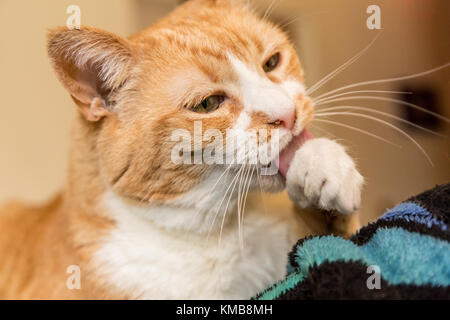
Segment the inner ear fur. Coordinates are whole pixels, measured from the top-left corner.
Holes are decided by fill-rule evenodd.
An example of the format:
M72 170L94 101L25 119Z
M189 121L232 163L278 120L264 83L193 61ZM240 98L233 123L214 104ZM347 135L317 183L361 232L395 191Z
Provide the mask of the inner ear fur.
M129 43L125 40L113 34L98 29L87 27L71 30L64 27L49 30L47 46L49 57L59 79L75 101L84 117L90 121L97 121L111 112L115 102L110 99L113 93L121 87L130 76L134 61L133 53Z

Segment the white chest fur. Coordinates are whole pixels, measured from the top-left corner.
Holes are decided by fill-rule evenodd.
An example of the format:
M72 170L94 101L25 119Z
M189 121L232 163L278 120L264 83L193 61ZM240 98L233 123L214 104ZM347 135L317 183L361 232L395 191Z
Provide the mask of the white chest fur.
M283 277L286 271L287 254L293 243L289 234L292 223L289 218L257 212L251 209L247 211L244 226L244 250L240 248L237 224L232 222L224 229L220 243L218 232L210 235L179 231L169 231L157 226L147 218L133 213L119 198L110 194L105 197L106 205L118 226L104 239L94 258L99 274L107 278L113 287L126 292L132 297L144 299L247 299Z

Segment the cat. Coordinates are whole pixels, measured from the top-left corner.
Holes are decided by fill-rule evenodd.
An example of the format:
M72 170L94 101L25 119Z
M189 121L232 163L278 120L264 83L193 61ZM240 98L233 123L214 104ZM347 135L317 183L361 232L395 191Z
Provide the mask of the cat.
M58 196L45 207L32 207L14 202L2 208L0 216L0 298L7 299L248 299L285 276L288 253L298 239L307 235L334 233L348 236L358 228L358 210L363 179L343 147L331 140L312 136L307 129L314 116L314 104L305 93L303 68L288 37L280 28L260 17L242 0L190 0L149 28L127 39L89 26L71 30L63 27L50 30L48 37L48 52L57 76L72 98L79 111L73 129L67 183ZM261 175L258 166L174 163L170 156L177 142L171 138L172 131L182 129L192 134L195 121L201 121L203 132L209 129L239 133L244 142L251 128L268 130L268 141L279 132L279 171L274 175ZM265 203L260 194L280 192L285 188L292 202L292 208L283 209L282 201ZM79 267L79 287L71 288L69 266ZM242 183L250 194L244 209ZM333 216L325 211L341 212Z

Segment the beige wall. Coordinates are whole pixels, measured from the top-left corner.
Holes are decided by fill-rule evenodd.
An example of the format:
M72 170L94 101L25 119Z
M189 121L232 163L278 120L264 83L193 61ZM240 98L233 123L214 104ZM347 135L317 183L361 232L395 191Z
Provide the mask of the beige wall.
M34 201L41 201L52 195L64 182L68 151L69 133L75 109L69 96L58 82L49 65L45 47L45 35L48 28L65 24L67 19L66 8L73 3L81 7L83 24L95 26L126 36L136 31L135 20L136 10L134 1L120 0L70 1L62 0L41 0L37 1L13 0L1 0L0 5L0 68L1 72L0 83L1 100L0 105L1 114L0 123L0 202L13 198L19 198Z
M49 1L0 0L0 71L1 109L0 128L0 202L13 198L41 201L53 194L64 182L70 127L75 110L69 97L56 80L49 66L45 53L45 30L49 27L64 24L67 18L66 9L69 4L79 4L82 10L82 23L102 28L125 36L146 26L173 8L177 0L141 0ZM374 3L381 5L383 33L368 53L346 71L331 81L321 92L353 82L397 76L422 71L449 61L448 31L450 27L450 0L379 0L375 1L357 0L277 0L272 16L276 21L287 22L297 19L288 26L295 41L307 74L307 84L311 85L352 56L371 41L375 34L365 27L365 8ZM336 118L382 136L402 145L403 149L397 149L352 131L333 126L317 125L341 138L356 158L367 181L363 202L363 223L371 220L398 201L432 186L450 180L449 141L412 131L406 131L423 145L436 164L431 168L417 149L406 139L394 131L368 121ZM432 86L439 92L445 114L450 117L450 71L448 69L437 74L412 82ZM398 105L374 102L353 102L356 105L375 107L398 114ZM264 11L272 0L255 0L257 7ZM399 89L394 84L376 87L386 90ZM446 126L441 130L448 135L450 127Z

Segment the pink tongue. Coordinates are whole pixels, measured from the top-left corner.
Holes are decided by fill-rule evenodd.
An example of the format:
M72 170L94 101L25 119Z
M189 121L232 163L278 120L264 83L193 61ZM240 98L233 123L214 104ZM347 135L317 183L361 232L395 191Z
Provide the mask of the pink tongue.
M314 137L309 131L305 129L299 135L294 137L287 147L281 151L279 159L279 171L285 178L288 171L290 165L296 152L305 142L314 138Z

